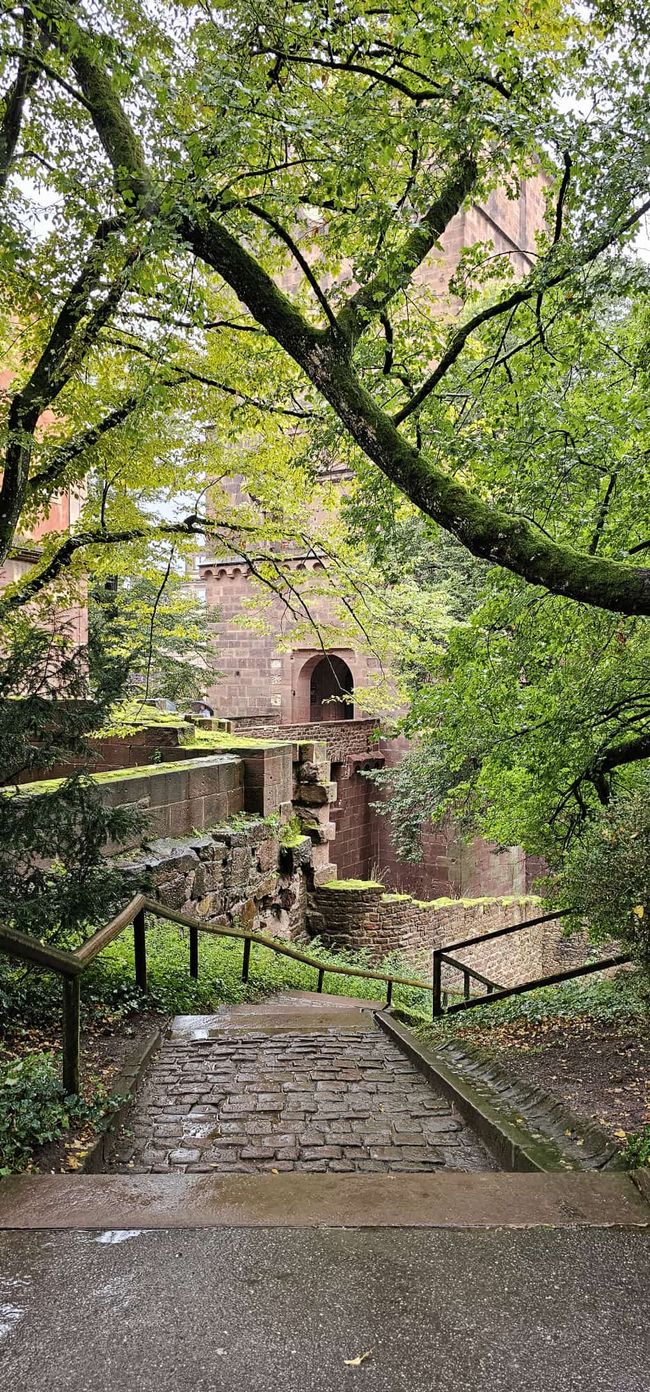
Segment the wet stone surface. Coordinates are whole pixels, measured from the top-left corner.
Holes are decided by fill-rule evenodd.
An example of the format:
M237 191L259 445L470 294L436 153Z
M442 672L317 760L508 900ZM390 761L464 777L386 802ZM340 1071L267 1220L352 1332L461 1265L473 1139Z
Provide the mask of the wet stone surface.
M172 1037L163 1044L120 1135L110 1168L113 1173L242 1173L291 1171L345 1173L496 1169L494 1162L444 1098L434 1091L394 1044L376 1027L363 1031L346 1029L325 1032L223 1035L200 1039Z

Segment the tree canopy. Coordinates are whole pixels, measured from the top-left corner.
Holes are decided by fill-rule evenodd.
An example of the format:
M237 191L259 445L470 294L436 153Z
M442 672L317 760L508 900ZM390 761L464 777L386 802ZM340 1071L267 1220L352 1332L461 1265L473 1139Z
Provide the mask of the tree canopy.
M96 568L107 547L120 542L145 550L151 538L215 533L226 549L271 552L281 516L267 477L259 503L237 508L218 482L238 458L246 474L256 453L273 460L277 498L291 503L292 485L323 458L343 458L362 475L373 465L374 491L395 487L471 552L552 593L628 616L650 612L650 573L644 563L643 425L635 429L636 387L602 432L580 378L611 394L622 350L603 322L602 303L615 326L632 293L645 294L625 256L648 202L647 59L642 19L615 5L578 6L558 0L489 5L393 0L380 10L359 0L306 7L241 0L214 12L206 5L118 0L103 6L43 0L3 8L4 105L0 133L0 167L6 206L2 250L3 307L14 375L7 401L0 513L0 557L63 484L87 483L87 497L74 535L52 539L32 580L5 596L4 606L19 605L77 563ZM469 249L455 279L455 317L441 321L435 298L418 280L418 270L461 207L540 175L548 191L548 218L522 280L488 244ZM634 481L624 521L610 527L608 507L624 475ZM637 314L630 360L639 366L646 327ZM554 487L565 505L548 509Z

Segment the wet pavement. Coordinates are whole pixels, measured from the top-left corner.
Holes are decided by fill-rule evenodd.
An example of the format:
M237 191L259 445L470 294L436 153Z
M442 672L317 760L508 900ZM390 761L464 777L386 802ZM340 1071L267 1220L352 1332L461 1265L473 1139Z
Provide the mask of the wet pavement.
M110 1171L158 1174L325 1172L338 1174L431 1172L439 1170L486 1171L497 1167L465 1122L373 1021L372 1014L355 1006L334 1009L325 1002L316 1007L283 1004L256 1014L249 1006L231 1008L214 1017L180 1017L154 1060L124 1126L110 1167Z
M285 1392L329 1392L362 1387L371 1392L647 1392L650 1349L647 1297L650 1268L647 1236L610 1230L437 1231L408 1229L217 1229L163 1231L4 1232L0 1240L0 1353L3 1388L28 1388L30 1392Z

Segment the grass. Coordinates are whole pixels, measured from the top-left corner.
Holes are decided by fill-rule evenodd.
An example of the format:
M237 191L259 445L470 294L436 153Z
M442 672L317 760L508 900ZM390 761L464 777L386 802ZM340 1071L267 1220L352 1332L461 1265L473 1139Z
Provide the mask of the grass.
M187 930L149 918L147 928L148 994L145 998L135 985L133 935L128 930L115 939L82 975L82 1010L86 1020L99 1021L109 1029L119 1029L131 1013L144 1008L166 1014L210 1013L223 1004L254 1001L284 990L316 990L317 970L252 943L249 983L241 981L242 941L199 934L199 980L189 977L189 946ZM53 1038L59 1034L61 1015L61 980L50 972L26 971L8 960L0 965L0 1027L7 1037L18 1038L33 1028L51 1028ZM394 953L378 966L369 961L368 953L331 953L315 938L306 950L325 965L353 966L412 977L422 975L412 965ZM384 1001L385 983L361 978L325 974L324 992ZM431 1000L427 992L399 986L394 989L393 1003L424 1014Z
M546 1021L573 1020L584 1017L605 1024L627 1025L647 1019L649 1006L649 990L647 980L640 972L622 970L614 976L571 981L557 986L546 987L490 1005L481 1006L449 1016L433 1023L422 1021L420 1031L434 1045L459 1036L468 1037L500 1030L513 1023L527 1022L533 1025Z
M216 730L199 730L194 727L188 727L191 731L191 737L181 741L184 747L201 747L235 751L244 750L261 750L285 748L294 742L275 739L265 739L260 737L242 736L237 736Z
M149 1004L163 1013L208 1013L223 1004L262 1000L266 996L285 990L316 990L317 970L252 943L248 985L241 981L242 945L240 941L199 934L199 978L194 982L188 971L189 946L186 931L151 922L147 932ZM94 989L102 997L133 979L133 950L130 935L124 934L110 945L96 962ZM372 965L364 953L331 953L316 938L306 950L325 965L354 966L410 976L414 975L414 967L393 955L378 967ZM382 982L332 974L326 975L323 988L327 993L381 1001L385 1000L385 986ZM423 1008L427 993L408 988L395 987L394 1000L407 1008Z

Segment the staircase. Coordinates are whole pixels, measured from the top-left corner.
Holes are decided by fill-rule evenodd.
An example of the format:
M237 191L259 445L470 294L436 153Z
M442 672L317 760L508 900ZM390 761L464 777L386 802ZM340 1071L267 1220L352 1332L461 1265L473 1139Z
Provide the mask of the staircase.
M328 1173L332 1174L429 1173L447 1170L488 1171L496 1168L488 1153L442 1095L433 1088L399 1048L375 1024L376 1003L295 992L259 1007L242 1004L207 1017L177 1017L156 1058L118 1141L111 1169L117 1173L180 1174Z

